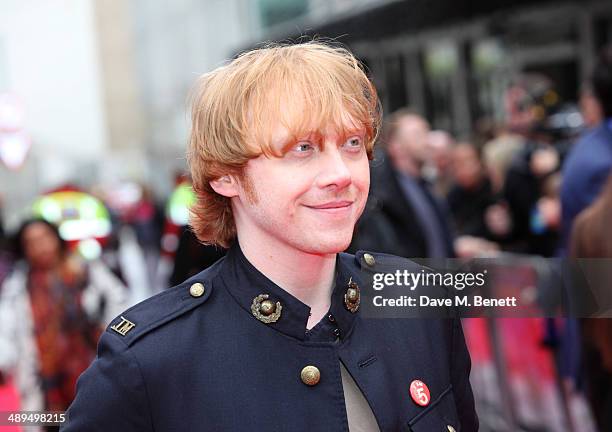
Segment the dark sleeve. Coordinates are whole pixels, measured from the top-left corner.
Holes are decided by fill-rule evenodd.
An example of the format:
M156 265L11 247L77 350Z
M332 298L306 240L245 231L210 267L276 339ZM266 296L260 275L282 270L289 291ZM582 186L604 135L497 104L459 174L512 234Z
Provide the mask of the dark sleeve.
M101 337L98 348L98 356L90 366L80 377L77 383L77 395L67 412L67 419L64 425L59 429L63 432L116 431L128 432L133 431L145 432L153 430L151 417L146 390L141 371L136 359L125 344L115 335L105 332Z
M469 379L471 368L471 362L468 350L466 345L461 323L458 318L453 321L453 333L451 359L451 377L453 389L453 395L455 400L457 411L461 425L461 431L468 432L478 431L479 427L479 423L475 408L474 399Z
M529 232L529 219L532 202L531 193L525 190L530 188L517 172L511 168L507 173L503 191L503 197L508 204L508 206L512 222L511 232L509 236L511 241L515 241L523 239Z

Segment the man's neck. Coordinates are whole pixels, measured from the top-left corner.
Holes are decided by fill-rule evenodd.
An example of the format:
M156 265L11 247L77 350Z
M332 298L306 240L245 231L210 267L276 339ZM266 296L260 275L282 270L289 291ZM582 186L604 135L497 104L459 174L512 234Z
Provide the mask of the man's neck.
M335 270L336 254L319 255L298 251L285 243L277 242L271 246L269 239L261 241L256 234L240 236L240 247L243 253L250 263L269 279L311 308L311 314L307 325L309 329L316 325L329 309L335 280Z

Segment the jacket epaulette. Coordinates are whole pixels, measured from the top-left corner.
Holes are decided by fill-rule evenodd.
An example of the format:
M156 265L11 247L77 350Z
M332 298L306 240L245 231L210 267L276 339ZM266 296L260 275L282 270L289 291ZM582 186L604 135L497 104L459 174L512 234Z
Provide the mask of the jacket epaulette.
M131 307L112 320L105 331L121 339L128 347L135 343L138 339L206 302L212 294L213 288L211 281L218 272L222 259L209 268L192 277L184 282L149 298Z
M360 266L363 271L376 272L391 269L389 268L406 269L414 271L421 269L433 270L428 267L409 259L389 254L368 251L360 250L355 253L355 262Z

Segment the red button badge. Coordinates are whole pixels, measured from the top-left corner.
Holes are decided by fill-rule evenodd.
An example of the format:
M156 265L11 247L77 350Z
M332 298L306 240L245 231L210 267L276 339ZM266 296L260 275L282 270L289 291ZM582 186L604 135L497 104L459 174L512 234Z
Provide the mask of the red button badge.
M410 386L410 392L411 396L415 403L421 406L427 406L430 401L430 392L426 384L419 380L413 380Z

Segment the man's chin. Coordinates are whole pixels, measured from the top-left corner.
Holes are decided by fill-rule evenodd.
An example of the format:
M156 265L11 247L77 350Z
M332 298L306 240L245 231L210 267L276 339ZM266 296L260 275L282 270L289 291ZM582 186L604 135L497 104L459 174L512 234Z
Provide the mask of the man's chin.
M327 254L336 254L345 251L349 246L351 242L352 237L348 236L333 236L331 237L318 239L316 243L311 243L309 252L312 253L324 255Z

